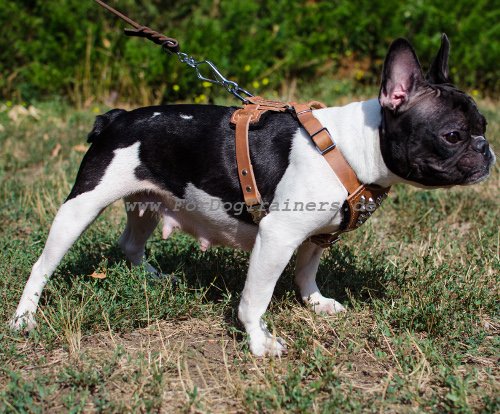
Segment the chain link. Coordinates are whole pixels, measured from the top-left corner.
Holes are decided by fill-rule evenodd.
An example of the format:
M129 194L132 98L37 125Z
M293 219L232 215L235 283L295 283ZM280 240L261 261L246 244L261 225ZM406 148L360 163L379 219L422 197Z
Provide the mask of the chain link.
M221 73L214 63L208 60L198 61L193 57L183 52L175 52L180 62L190 67L195 69L198 79L215 84L219 85L225 88L226 90L244 103L248 102L247 98L254 96L250 92L239 86L236 82L229 80L221 74ZM202 74L200 67L205 65L209 67L212 77L208 77ZM169 53L172 54L168 49L164 49Z

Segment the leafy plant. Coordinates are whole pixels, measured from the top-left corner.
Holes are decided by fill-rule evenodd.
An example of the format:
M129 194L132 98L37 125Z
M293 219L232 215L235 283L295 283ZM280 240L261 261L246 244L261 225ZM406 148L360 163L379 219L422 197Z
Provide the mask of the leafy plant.
M350 0L291 2L284 0L267 1L209 0L178 0L170 2L168 8L159 0L139 4L131 0L109 2L140 22L179 39L183 50L200 59L207 58L215 62L228 75L250 90L260 94L278 90L287 98L294 94L294 85L315 83L319 77L331 79L351 79L359 85L376 85L384 55L391 40L402 35L412 40L423 61L429 63L438 47L441 33L446 32L452 40L452 76L459 84L476 92L493 95L500 91L498 60L500 56L500 12L491 0L468 1L464 0L423 0L416 2ZM96 100L112 103L118 99L143 104L183 100L203 102L215 100L224 91L199 82L191 71L179 63L174 56L167 57L159 48L144 40L127 38L122 35L123 22L91 1L26 0L19 2L0 0L0 22L3 32L0 42L0 94L4 99L29 100L60 95L81 106Z

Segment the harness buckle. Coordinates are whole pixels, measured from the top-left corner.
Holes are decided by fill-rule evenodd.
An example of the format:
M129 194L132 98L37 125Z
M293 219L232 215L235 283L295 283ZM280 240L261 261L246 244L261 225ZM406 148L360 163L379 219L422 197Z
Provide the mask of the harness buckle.
M267 215L267 213L261 204L257 204L255 205L247 206L247 210L255 224L259 224L262 219Z
M323 248L328 248L340 241L340 237L341 231L332 234L326 233L328 234L321 234L310 236L307 240Z
M321 155L323 155L332 150L336 147L336 144L333 139L330 133L326 127L322 127L322 128L315 132L310 135L316 147L316 148ZM323 150L320 148L314 139L315 136L323 132L324 131L325 131L327 135L331 142L332 143L328 147Z
M322 156L331 150L333 150L336 146L336 145L332 140L332 144L326 148L327 149L321 150L318 146L317 149Z

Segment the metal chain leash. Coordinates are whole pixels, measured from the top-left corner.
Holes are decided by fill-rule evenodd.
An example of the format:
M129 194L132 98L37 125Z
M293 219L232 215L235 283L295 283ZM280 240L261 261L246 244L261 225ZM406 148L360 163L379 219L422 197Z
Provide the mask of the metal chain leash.
M244 103L248 102L247 98L254 96L249 92L242 88L235 82L224 77L214 63L208 60L198 61L193 57L180 51L179 43L176 39L168 37L145 26L139 24L115 9L105 3L101 0L94 0L100 5L126 22L136 29L125 29L126 36L134 36L147 38L157 44L161 45L163 50L170 54L176 54L180 62L196 70L197 79L222 86L229 92ZM212 77L204 76L200 69L200 66L208 66L211 72Z

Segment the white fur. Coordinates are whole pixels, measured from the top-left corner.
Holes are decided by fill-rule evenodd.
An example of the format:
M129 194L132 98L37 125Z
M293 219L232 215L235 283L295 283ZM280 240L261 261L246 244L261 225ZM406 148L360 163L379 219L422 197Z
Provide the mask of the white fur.
M366 101L352 103L342 107L327 108L314 111L314 115L329 131L343 155L356 173L360 182L376 184L387 187L401 181L401 179L390 171L384 163L380 149L379 128L381 121L381 108L377 98Z
M93 221L106 206L118 199L126 196L131 192L155 188L152 184L146 181L138 181L134 174L135 167L139 165L138 151L139 145L138 142L128 147L115 150L115 156L107 168L101 181L94 190L81 194L76 197L65 202L60 208L52 224L45 247L40 257L33 267L14 317L11 323L11 327L18 328L25 324L29 330L35 325L34 317L43 288L66 252L81 234Z
M189 120L193 119L193 116L192 115L180 114L180 116L182 119Z

